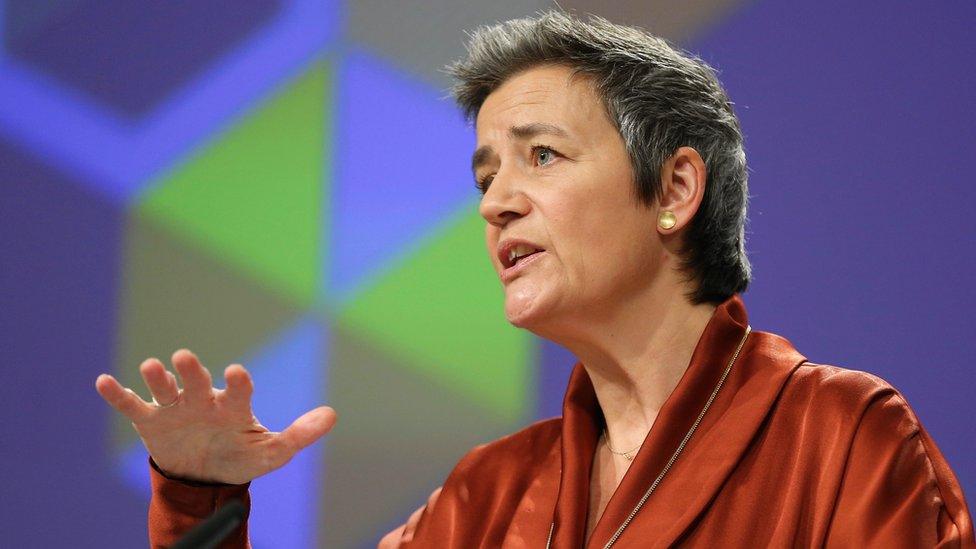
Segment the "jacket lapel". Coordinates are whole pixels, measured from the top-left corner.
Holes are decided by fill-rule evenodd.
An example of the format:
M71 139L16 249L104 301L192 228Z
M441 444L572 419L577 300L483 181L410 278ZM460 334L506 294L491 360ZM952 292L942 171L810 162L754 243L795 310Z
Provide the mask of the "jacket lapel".
M805 359L783 339L770 333L753 333L718 396L690 441L654 493L621 537L616 547L647 547L650 539L654 546L665 547L674 545L707 507L747 451L768 415L788 378ZM652 469L643 471L632 479L641 481L628 486L628 501L621 500L621 505L608 520L614 530L619 526L624 508L631 502L636 503L659 472ZM676 445L657 453L670 457ZM608 535L598 546L606 542ZM641 494L633 499L636 492ZM602 539L594 536L594 541Z
M573 370L563 404L563 416L561 440L561 460L560 487L555 508L551 547L581 547L585 533L589 496L589 484L594 452L604 421L598 402L588 375L581 364L577 364Z
M750 334L719 393L688 443L654 492L624 531L616 546L622 548L632 544L646 547L651 540L655 546L672 545L703 511L748 447L790 375L804 359L786 340L771 334L756 332ZM627 518L663 469L701 412L745 333L748 321L742 301L735 295L718 308L703 333L685 373L665 403L633 463L609 502L590 539L589 547L603 547ZM589 482L594 452L604 421L589 378L581 365L576 365L564 403L561 485L555 511L553 547L583 547L589 495Z

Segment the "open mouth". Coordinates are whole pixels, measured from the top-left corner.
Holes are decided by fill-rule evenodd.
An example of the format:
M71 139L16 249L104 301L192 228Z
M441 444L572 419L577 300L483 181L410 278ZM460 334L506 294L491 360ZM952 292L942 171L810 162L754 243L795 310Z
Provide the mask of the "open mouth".
M528 243L522 242L512 242L503 246L499 253L499 258L504 268L508 269L514 266L537 253L545 250Z

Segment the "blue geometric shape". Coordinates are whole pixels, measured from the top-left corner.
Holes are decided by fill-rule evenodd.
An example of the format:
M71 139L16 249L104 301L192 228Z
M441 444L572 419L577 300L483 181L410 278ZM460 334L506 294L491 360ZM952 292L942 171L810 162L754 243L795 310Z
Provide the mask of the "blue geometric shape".
M252 375L255 387L252 405L256 417L272 431L281 431L304 412L323 404L326 391L326 346L328 339L325 326L313 318L307 317L276 337L273 341L241 361ZM253 481L250 489L252 496L252 511L249 521L249 535L255 547L296 548L312 547L314 541L324 458L323 444L317 443L300 452L285 466ZM148 501L151 490L148 471L148 455L141 442L135 442L118 456L116 463L125 484Z
M474 134L455 105L440 92L363 52L350 52L340 64L335 145L335 171L333 196L328 298L343 300L383 267L407 252L406 248L428 232L459 206L475 197L469 161L475 142Z
M117 460L117 467L126 485L131 488L148 502L151 495L151 486L148 461L149 455L141 441L135 441L119 454Z
M272 431L280 431L305 412L323 404L326 393L327 330L323 323L309 316L242 361L252 375L255 386L253 405L255 416ZM303 548L313 546L317 527L318 504L324 466L324 449L322 443L316 443L298 453L287 465L254 481L251 486L253 508L249 521L249 534L255 546L282 548Z
M535 417L539 419L562 416L562 404L570 375L578 359L564 347L545 339L539 338L539 358L537 368L537 396Z
M137 122L129 121L84 94L61 85L51 77L22 61L0 52L0 131L57 165L66 172L78 174L81 183L90 186L119 204L126 204L158 174L208 140L214 132L227 125L273 90L279 83L301 72L335 37L341 15L338 0L293 0L283 6L278 16L248 36L237 47L165 98Z

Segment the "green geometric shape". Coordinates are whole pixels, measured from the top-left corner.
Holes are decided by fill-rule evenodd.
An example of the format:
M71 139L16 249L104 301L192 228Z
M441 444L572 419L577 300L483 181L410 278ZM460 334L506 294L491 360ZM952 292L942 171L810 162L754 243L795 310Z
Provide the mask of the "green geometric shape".
M261 347L267 339L293 323L302 312L290 302L212 256L154 226L151 221L132 216L127 221L125 249L114 370L120 382L147 400L151 398L137 370L145 358L156 356L171 370L170 357L175 350L184 346L194 351L213 376L215 385L222 386L223 369L255 348ZM122 414L112 414L115 419L113 442L120 448L135 440L137 435Z
M321 60L300 77L286 85L260 106L199 151L193 158L162 177L143 198L138 210L175 234L199 245L302 306L312 304L321 277L324 199L327 195L326 176L332 124L332 72L328 63Z
M405 521L410 512L424 503L431 491L442 483L460 458L474 446L493 440L516 429L516 422L503 422L470 399L453 391L445 391L411 367L403 367L402 357L382 352L360 334L338 327L332 333L327 402L341 415L337 428L326 437L326 460L320 493L318 547L374 547L379 538L395 525Z
M453 390L482 405L505 420L524 418L532 408L533 382L533 339L529 333L512 327L504 317L500 285L487 257L484 242L484 221L471 206L465 208L423 245L348 304L339 314L338 322L368 336L374 343L443 387Z

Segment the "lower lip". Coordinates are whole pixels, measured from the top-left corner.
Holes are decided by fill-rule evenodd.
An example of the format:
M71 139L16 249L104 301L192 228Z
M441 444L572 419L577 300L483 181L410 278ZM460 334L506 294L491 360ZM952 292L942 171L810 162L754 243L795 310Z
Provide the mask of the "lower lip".
M503 284L506 284L518 276L530 265L547 252L544 251L540 251L520 260L514 266L504 269L499 276Z

